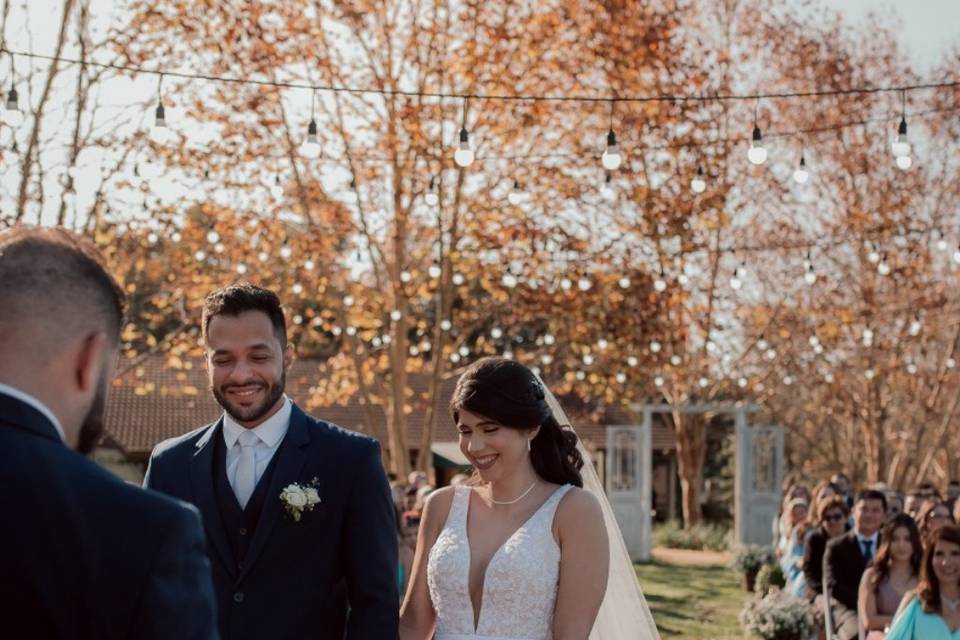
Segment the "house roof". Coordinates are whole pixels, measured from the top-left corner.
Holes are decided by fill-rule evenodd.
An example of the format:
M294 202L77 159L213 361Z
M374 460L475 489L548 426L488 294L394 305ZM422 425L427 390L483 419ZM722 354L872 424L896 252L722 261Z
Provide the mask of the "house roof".
M125 371L115 380L107 403L104 444L118 449L133 459L146 459L156 444L166 439L183 434L216 420L222 411L210 393L202 360L183 360L180 369L169 367L162 356L154 356ZM367 426L360 395L355 393L338 403L319 405L312 402L313 391L320 374L318 360L296 360L287 376L285 393L311 415L376 438L386 448L386 417L382 405L370 406L376 424L372 430ZM570 412L569 417L582 440L601 449L605 448L604 424L635 424L634 420L618 407L610 407L600 411L587 412L573 403L564 402ZM436 423L435 442L456 442L457 434L447 409L457 378L443 380L436 402ZM421 402L407 417L408 441L412 449L418 447L426 418L426 405ZM652 436L653 450L671 450L676 447L673 430L655 420ZM429 376L412 374L407 381L416 398L425 397L429 387Z

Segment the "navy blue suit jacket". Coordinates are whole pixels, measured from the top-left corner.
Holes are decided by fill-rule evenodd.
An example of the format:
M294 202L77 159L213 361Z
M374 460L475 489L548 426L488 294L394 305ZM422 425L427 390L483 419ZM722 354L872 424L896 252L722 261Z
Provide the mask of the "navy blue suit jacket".
M213 473L216 438L222 439L222 420L157 446L152 455L145 485L196 505L202 514L212 566L222 636L229 640L324 638L353 640L396 639L398 631L397 541L395 511L380 456L380 447L375 440L312 418L294 405L288 430L276 453L263 508L241 568L234 557L216 499ZM307 486L315 477L321 502L295 522L285 511L279 497L282 489L294 482Z
M216 637L214 597L199 515L190 506L124 482L64 445L53 424L33 406L0 392L0 514L0 636L11 638L156 639L184 638L206 640Z

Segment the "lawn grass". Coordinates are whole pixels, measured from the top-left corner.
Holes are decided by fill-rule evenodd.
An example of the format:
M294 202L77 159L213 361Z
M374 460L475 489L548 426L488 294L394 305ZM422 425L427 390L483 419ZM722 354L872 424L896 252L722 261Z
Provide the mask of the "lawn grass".
M741 640L745 634L736 619L744 604L746 597L735 572L725 566L683 566L654 561L650 563L635 565L641 586L662 638L666 639L703 640Z

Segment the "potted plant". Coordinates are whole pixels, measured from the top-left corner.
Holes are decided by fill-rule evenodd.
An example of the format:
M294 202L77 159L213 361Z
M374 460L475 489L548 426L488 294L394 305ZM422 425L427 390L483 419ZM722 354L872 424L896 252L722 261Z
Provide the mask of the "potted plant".
M772 549L768 546L762 545L743 545L737 548L734 560L734 568L742 573L743 579L743 587L749 592L753 592L757 574L761 567L767 564L772 564L775 560L775 556Z
M816 621L812 607L807 601L792 596L774 588L768 595L751 599L740 614L740 621L748 635L765 640L805 640L815 633Z

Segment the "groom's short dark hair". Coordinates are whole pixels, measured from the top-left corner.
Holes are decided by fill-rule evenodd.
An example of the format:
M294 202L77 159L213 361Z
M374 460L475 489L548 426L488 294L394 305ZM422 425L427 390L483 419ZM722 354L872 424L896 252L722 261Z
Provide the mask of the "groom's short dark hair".
M277 295L271 291L242 281L209 293L204 302L202 317L202 325L204 340L206 341L210 321L214 316L221 315L238 316L245 311L260 311L267 315L273 327L282 349L287 347L287 339L285 319L281 303Z

